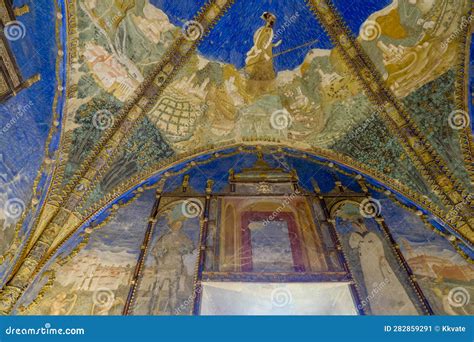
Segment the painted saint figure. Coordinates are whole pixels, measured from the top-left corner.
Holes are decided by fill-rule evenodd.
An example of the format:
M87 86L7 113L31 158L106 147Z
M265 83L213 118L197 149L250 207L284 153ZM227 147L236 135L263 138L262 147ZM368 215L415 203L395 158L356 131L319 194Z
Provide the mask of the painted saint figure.
M358 250L364 281L367 292L369 305L373 314L378 315L396 314L397 315L417 315L418 313L414 305L390 265L386 257L383 243L379 237L373 232L369 232L362 220L352 223L357 230L350 235L349 244L351 248Z
M273 48L278 46L281 44L281 40L274 44L273 43L274 34L273 31L273 27L276 20L276 16L269 12L264 12L261 17L265 21L265 25L259 28L255 33L253 39L254 45L248 53L245 62L245 69L249 82L249 88L257 88L267 87L269 83L275 79L276 75L273 64Z
M183 225L183 220L175 220L168 223L170 230L159 238L152 251L153 256L155 260L157 269L157 277L152 290L153 299L150 311L153 314L173 314L178 306L178 291L180 286L181 280L185 273L184 256L192 252L194 248L193 242L181 229Z

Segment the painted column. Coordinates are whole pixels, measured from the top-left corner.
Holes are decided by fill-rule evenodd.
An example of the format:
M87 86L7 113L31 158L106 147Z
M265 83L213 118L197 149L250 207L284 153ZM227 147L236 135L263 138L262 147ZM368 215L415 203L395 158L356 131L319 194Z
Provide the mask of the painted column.
M145 260L146 255L153 231L156 224L158 215L162 189L160 187L156 192L156 199L153 205L148 222L147 228L145 234L143 242L141 246L140 254L138 259L132 279L130 288L129 292L123 311L123 315L129 315L132 313L131 309L134 299L135 294L138 287L139 279Z
M394 239L383 217L379 216L374 218L378 225L378 226L384 234L386 238L389 243L391 248L403 270L408 274L410 283L416 294L421 304L423 310L426 315L433 315L434 313L430 305L417 282L415 276L412 271L401 252L399 246Z
M195 276L194 286L193 295L194 293L193 315L199 315L201 305L202 291L202 275L204 268L205 262L207 234L208 234L209 213L210 209L211 197L213 181L208 179L206 189L206 196L203 215L202 219L200 237L198 249L198 257Z

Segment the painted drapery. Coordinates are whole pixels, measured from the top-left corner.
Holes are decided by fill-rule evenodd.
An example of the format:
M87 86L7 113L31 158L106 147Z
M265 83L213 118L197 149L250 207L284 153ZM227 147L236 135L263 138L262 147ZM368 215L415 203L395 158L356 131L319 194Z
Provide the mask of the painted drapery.
M200 222L202 210L193 211L190 206L198 206L202 209L203 202L192 201L166 198L160 201L160 212L148 246L148 249L131 313L137 315L183 315L190 314L192 309L194 278L200 229Z

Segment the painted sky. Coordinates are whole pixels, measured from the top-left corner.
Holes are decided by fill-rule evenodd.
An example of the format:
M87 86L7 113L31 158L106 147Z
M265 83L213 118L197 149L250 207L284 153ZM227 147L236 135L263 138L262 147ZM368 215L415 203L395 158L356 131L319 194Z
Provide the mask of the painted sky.
M246 55L253 45L253 36L255 31L265 23L260 17L264 11L273 12L278 17L274 29L275 33L281 29L281 33L275 41L282 40L282 44L274 50L274 54L291 49L312 41L319 40L313 45L298 49L275 58L274 64L277 71L293 69L301 64L308 51L313 48L331 49L332 45L324 31L303 0L285 0L281 1L263 0L236 0L234 4L199 46L199 51L205 56L212 59L233 64L239 68L243 68ZM176 25L181 26L193 17L203 2L192 0L169 1L163 0L151 0L151 3L160 8L169 16L172 23Z
M337 9L343 16L347 25L355 35L358 35L359 29L362 24L371 14L380 10L390 5L394 1L390 0L354 0L350 1L344 0L331 0Z
M37 74L41 74L41 80L30 87L21 91L15 96L0 104L0 145L6 165L16 174L21 172L32 182L36 175L37 170L43 158L44 144L51 125L52 107L56 86L56 75L55 71L57 54L55 24L55 1L46 1L41 6L31 5L30 1L15 1L15 5L19 7L25 4L29 4L30 12L17 18L25 27L24 37L18 40L9 42L24 80L28 79Z
M98 229L96 233L91 238L89 243L85 249L90 250L96 249L97 250L119 253L124 251L132 254L136 253L138 247L142 242L146 229L149 215L155 199L155 190L148 190L134 202L122 208L113 219L103 227Z

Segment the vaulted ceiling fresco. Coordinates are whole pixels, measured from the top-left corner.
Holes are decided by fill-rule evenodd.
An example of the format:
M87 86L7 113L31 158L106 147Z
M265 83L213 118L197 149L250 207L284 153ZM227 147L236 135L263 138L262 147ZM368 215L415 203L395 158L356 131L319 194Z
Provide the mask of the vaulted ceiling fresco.
M362 175L370 185L397 195L400 202L430 219L427 224L451 241L441 240L472 263L474 234L473 199L472 84L469 75L472 58L472 4L467 0L426 0L360 1L349 4L342 0L246 0L174 1L152 0L72 0L52 2L40 7L29 1L17 1L8 11L16 17L2 20L2 37L26 85L0 103L0 204L5 208L0 217L0 257L1 312L24 311L46 282L44 272L79 244L79 235L109 219L126 220L126 214L117 216L117 208L179 170L194 167L202 161L229 153L242 154L264 151L266 158L291 153L302 159L315 158L320 163L344 168L353 177ZM434 299L440 289L429 292ZM219 177L227 177L228 167Z

